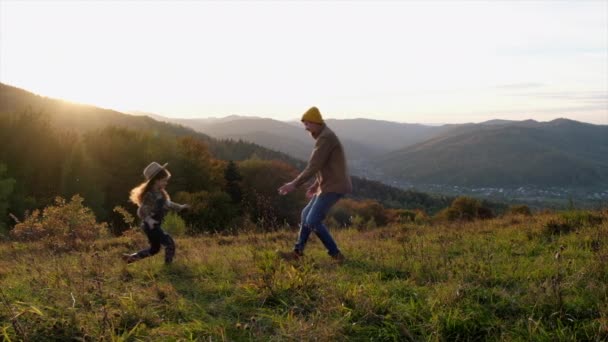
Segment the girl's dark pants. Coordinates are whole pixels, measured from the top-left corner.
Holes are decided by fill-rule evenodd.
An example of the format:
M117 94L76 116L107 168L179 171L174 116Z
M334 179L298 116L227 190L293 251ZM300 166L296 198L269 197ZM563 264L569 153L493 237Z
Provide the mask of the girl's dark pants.
M160 225L156 225L153 227L151 229L147 223L143 223L142 228L146 235L150 244L149 248L138 252L135 256L139 259L145 258L156 254L160 251L161 245L165 247L165 263L171 263L175 254L175 245L174 241L171 236L162 229Z

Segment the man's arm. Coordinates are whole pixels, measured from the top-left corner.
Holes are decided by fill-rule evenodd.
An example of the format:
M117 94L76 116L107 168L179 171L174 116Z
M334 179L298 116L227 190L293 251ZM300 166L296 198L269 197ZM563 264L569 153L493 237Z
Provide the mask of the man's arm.
M327 161L332 150L334 145L329 137L324 136L319 138L316 143L306 168L292 181L297 188L306 182L316 174L323 166Z
M278 190L280 194L284 195L294 190L303 184L316 174L323 166L326 163L333 148L333 142L327 137L320 137L317 140L309 161L305 169L293 180L281 186Z

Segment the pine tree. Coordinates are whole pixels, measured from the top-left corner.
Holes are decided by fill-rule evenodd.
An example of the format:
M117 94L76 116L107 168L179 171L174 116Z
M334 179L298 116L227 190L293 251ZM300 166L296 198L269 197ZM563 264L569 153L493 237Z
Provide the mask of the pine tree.
M6 230L8 218L9 198L13 192L15 185L15 180L11 178L5 178L7 169L4 164L0 164L0 234L6 233Z
M224 173L224 177L226 181L226 192L231 196L232 202L236 204L240 204L242 200L242 194L241 183L242 177L240 173L236 164L231 160L228 164L226 168Z

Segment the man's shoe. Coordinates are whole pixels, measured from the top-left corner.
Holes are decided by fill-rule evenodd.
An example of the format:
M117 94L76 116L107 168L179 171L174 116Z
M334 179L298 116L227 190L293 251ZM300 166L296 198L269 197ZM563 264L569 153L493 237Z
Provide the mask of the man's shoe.
M343 263L346 260L343 254L339 252L339 253L336 254L331 256L333 259L339 263Z
M279 251L278 254L282 259L290 261L299 260L302 256L303 258L303 253L299 251L295 250L288 252Z

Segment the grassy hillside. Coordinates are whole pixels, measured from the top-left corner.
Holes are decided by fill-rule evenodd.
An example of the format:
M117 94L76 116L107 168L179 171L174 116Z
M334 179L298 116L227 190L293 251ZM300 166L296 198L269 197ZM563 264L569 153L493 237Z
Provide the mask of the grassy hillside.
M511 217L465 224L413 224L362 231L347 229L335 232L335 237L347 258L344 264L336 264L326 255L318 239L312 238L303 261L286 262L278 258L274 250L288 250L296 236L296 230L226 236L204 236L196 238L177 238L177 260L173 265L164 266L160 255L131 265L122 264L119 256L145 245L142 233L135 232L126 237L99 240L86 251L54 254L35 243L0 242L0 334L8 341L20 340L43 341L51 340L176 341L304 341L308 340L407 341L557 341L598 341L608 339L608 214L575 212L524 217Z
M184 127L159 122L149 117L128 115L112 110L45 97L34 94L22 89L0 83L0 113L4 114L17 113L27 110L33 112L43 112L48 114L56 127L79 132L102 128L110 124L122 127L160 131L177 135L191 134L193 131Z
M19 88L0 83L0 115L19 114L27 111L36 113L40 112L48 116L52 125L60 130L74 131L80 133L104 128L108 126L124 127L129 129L152 132L157 135L172 137L192 136L199 140L206 142L216 158L227 160L241 160L246 159L254 155L259 158L282 160L301 167L301 162L283 153L271 150L249 142L239 141L225 141L214 139L207 135L184 126L158 121L147 116L126 114L112 110L87 105L71 103L66 101L40 96Z

